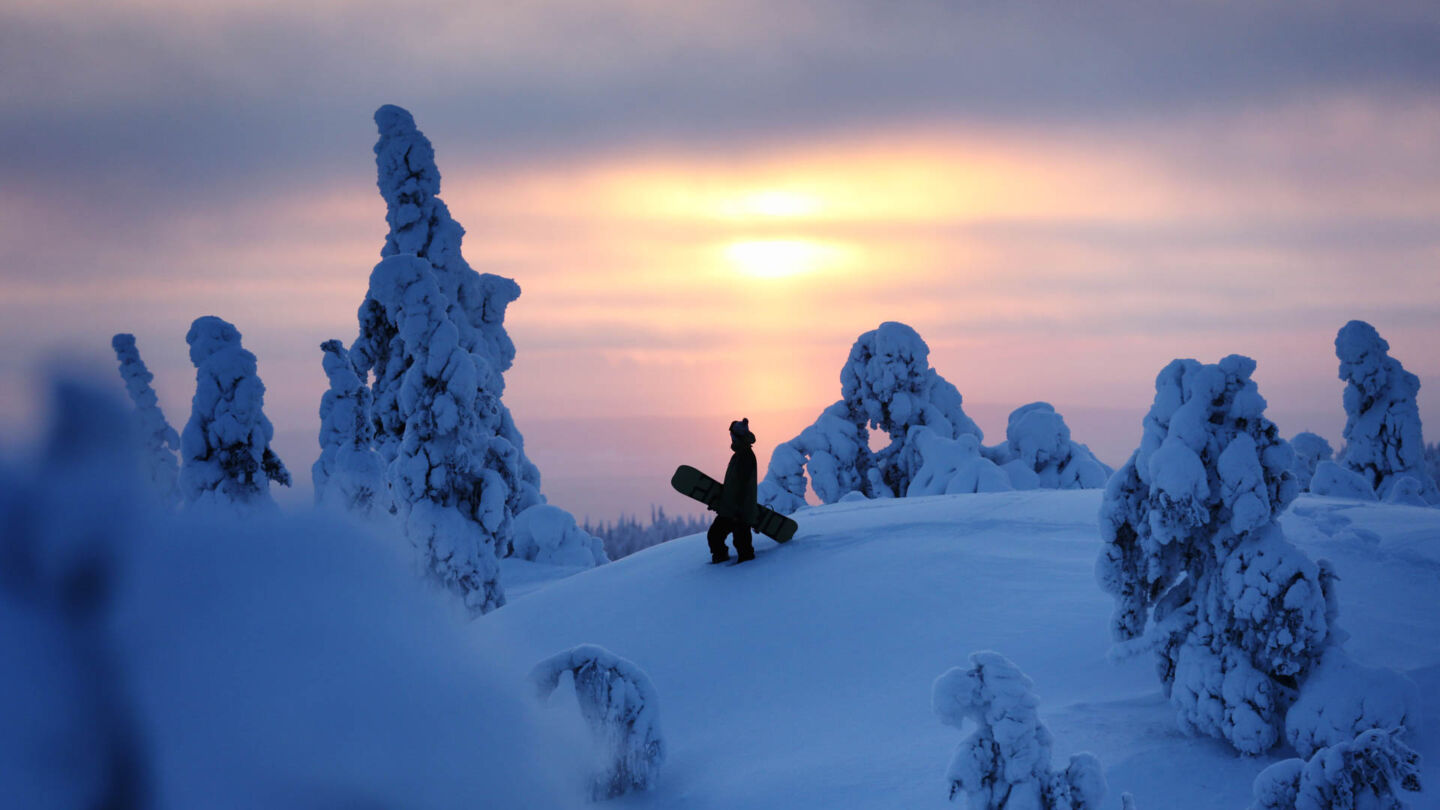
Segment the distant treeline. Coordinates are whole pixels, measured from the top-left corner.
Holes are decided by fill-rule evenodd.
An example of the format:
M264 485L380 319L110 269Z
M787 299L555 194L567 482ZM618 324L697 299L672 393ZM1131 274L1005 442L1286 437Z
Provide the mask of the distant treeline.
M646 548L677 538L706 531L710 521L706 518L692 515L668 516L663 508L652 506L649 524L642 524L638 517L623 515L613 523L607 522L592 525L587 518L583 526L584 531L601 538L609 558L616 560Z

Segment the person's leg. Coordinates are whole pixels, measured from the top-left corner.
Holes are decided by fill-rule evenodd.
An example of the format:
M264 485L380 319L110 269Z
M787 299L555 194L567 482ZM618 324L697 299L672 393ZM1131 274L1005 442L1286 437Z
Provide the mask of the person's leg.
M738 524L733 528L734 542L739 561L754 559L754 553L751 528L747 525Z
M717 516L712 523L707 532L707 541L713 562L720 562L729 558L729 553L725 541L726 536L732 532L731 520L722 516Z

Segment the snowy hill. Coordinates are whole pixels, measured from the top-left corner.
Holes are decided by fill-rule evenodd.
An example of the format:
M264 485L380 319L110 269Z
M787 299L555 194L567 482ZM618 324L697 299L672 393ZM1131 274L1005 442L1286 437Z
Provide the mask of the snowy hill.
M1104 806L1119 808L1121 792L1131 792L1142 810L1247 807L1254 775L1289 752L1281 748L1262 758L1239 757L1223 741L1186 737L1178 730L1147 656L1118 662L1108 660L1110 600L1095 583L1093 568L1100 544L1096 521L1101 491L1017 492L839 504L801 511L798 537L784 547L761 539L756 563L710 567L702 537L684 538L535 590L471 626L478 642L511 648L515 679L543 657L581 643L596 643L639 664L655 683L669 755L655 793L619 801L616 806L670 808L947 808L945 770L962 734L941 724L929 706L934 679L976 651L991 648L1010 658L1034 681L1042 718L1054 734L1057 766L1072 752L1088 750L1101 759L1110 787ZM1406 739L1421 755L1426 793L1410 794L1416 808L1440 808L1440 511L1301 496L1282 522L1290 538L1313 557L1329 557L1340 575L1341 625L1352 634L1345 647L1361 662L1400 669L1416 682L1422 695L1421 720ZM548 710L556 719L575 714L573 701Z

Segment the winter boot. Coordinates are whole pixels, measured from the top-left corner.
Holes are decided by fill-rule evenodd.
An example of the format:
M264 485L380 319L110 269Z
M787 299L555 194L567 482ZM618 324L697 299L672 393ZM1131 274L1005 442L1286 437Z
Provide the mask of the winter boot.
M728 550L720 553L712 553L710 563L715 564L726 563L729 559L729 555Z

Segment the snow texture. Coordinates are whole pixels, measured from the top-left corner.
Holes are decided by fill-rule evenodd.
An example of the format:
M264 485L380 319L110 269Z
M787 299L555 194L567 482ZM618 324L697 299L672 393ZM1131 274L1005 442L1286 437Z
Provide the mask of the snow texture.
M1270 766L1258 775L1253 784L1253 802L1249 810L1403 810L1407 805L1400 793L1421 791L1417 754L1399 739L1403 728L1367 730L1350 740L1320 749L1307 759L1287 759Z
M384 258L372 271L367 299L381 312L403 348L405 369L393 394L403 426L400 443L385 472L395 507L425 573L458 596L474 616L505 604L495 551L500 540L508 538L510 523L505 508L506 484L494 471L479 464L497 438L480 421L474 402L498 385L498 376L486 359L464 349L428 262L408 254Z
M258 375L255 355L241 347L241 336L236 327L217 317L205 316L195 320L186 335L190 359L198 371L190 418L181 436L181 465L179 480L181 495L187 505L220 505L245 511L256 506L274 505L269 493L270 480L287 487L292 482L288 470L269 446L275 430L262 411L265 388Z
M1005 469L1015 489L1062 489L1103 488L1113 470L1098 460L1086 445L1072 441L1070 432L1062 417L1048 402L1034 402L1016 409L1008 418L1005 443L987 450L987 455Z
M1290 444L1295 454L1295 465L1292 469L1301 492L1311 491L1311 483L1316 471L1317 465L1333 458L1333 449L1323 437L1311 432L1301 432L1290 439Z
M113 336L112 345L119 362L119 371L130 399L134 406L134 427L143 448L144 468L148 481L163 504L172 505L179 501L178 487L180 436L164 417L159 405L157 396L151 385L153 375L149 372L139 354L134 335L122 333Z
M1297 495L1293 453L1264 414L1265 403L1252 379L1255 361L1233 354L1214 366L1176 359L1157 376L1155 401L1145 419L1141 446L1109 483L1099 517L1104 548L1096 565L1100 586L1115 599L1112 634L1120 643L1141 638L1152 621L1155 625L1149 639L1157 649L1157 669L1183 731L1224 738L1242 752L1259 754L1278 742L1284 717L1295 691L1318 662L1330 638L1322 570L1286 539L1276 520Z
M1072 756L1064 772L1051 770L1052 736L1037 714L1038 698L1030 691L1033 684L1011 661L996 652L984 651L971 654L972 669L953 668L938 678L933 687L933 709L943 723L961 730L972 720L976 728L958 747L947 773L951 800L964 796L968 810L1097 810L1107 788L1100 762L1087 752Z
M905 493L906 497L933 495L1008 491L1012 489L1011 478L1001 467L982 455L978 439L973 434L963 434L955 439L946 439L927 427L914 427L906 443L907 447L919 454L920 462Z
M1403 675L1388 669L1366 667L1354 661L1340 647L1332 646L1326 650L1319 665L1306 682L1304 691L1286 716L1286 738L1302 758L1308 758L1318 749L1346 742L1371 729L1386 729L1410 725L1419 701L1416 685Z
M1386 499L1391 489L1403 475L1412 478L1419 484L1421 496L1427 504L1440 505L1440 490L1426 468L1422 429L1416 399L1420 386L1419 379L1388 354L1389 345L1370 324L1359 320L1346 323L1335 339L1336 354L1340 361L1339 376L1346 384L1343 400L1347 418L1344 434L1345 444L1337 459L1347 469L1360 473L1381 499Z
M1321 461L1316 466L1309 491L1317 495L1358 500L1373 501L1378 500L1375 491L1363 474L1346 468L1333 461Z
M834 503L855 490L873 499L905 495L921 465L919 450L910 443L920 435L911 428L927 426L934 435L952 440L968 434L982 440L982 431L962 412L960 392L928 365L928 346L909 325L888 321L857 339L841 372L842 399L825 409L815 423L774 450L758 495L760 502L786 514L804 506L807 480L822 503ZM869 451L870 430L881 430L890 437L890 444L876 454Z
M570 512L547 504L536 504L515 517L512 556L530 561L575 567L592 567L609 561L601 539L579 528Z
M389 512L389 496L384 476L384 465L373 447L374 427L371 421L371 391L354 370L347 351L339 340L331 340L321 344L323 364L330 386L323 396L319 412L321 424L319 439L321 454L312 467L312 474L316 503L335 505L364 517L375 517Z
M649 790L654 786L665 757L665 746L659 725L657 696L648 675L633 663L597 645L579 645L542 661L531 671L530 680L542 702L554 692L564 674L571 673L581 713L597 745L601 762L592 780L592 798L599 800Z

